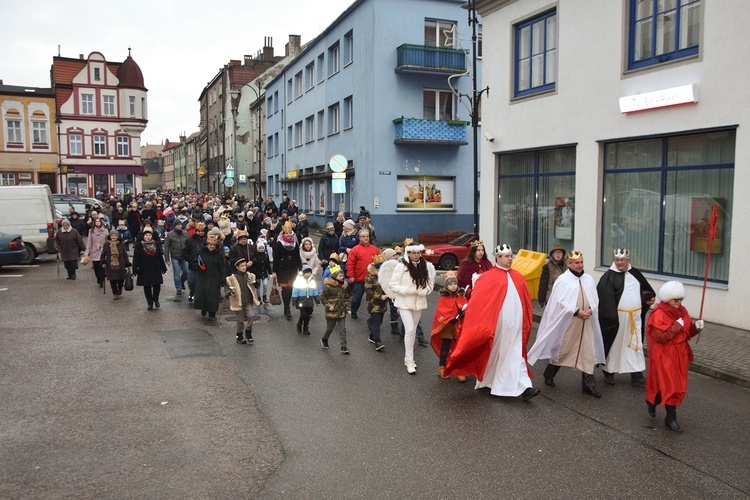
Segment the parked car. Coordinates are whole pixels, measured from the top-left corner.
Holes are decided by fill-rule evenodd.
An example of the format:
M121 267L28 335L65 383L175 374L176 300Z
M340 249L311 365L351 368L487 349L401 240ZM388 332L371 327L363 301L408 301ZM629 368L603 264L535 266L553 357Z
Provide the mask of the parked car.
M479 238L477 233L466 233L446 243L437 244L425 246L425 250L423 253L424 258L435 266L444 270L450 270L455 269L460 262L465 259L469 252L472 242Z
M27 255L24 264L31 264L38 255L44 253L53 254L57 252L54 239L58 226L54 205L49 186L43 184L39 185L9 186L0 186L0 231L9 234L20 234L26 247Z
M70 195L53 194L52 197L55 207L63 216L67 217L69 213L69 206L73 206L76 212L82 217L86 214L86 209L85 207L88 202L80 198Z
M4 265L20 264L27 259L27 250L21 235L19 234L8 234L0 233L0 267Z

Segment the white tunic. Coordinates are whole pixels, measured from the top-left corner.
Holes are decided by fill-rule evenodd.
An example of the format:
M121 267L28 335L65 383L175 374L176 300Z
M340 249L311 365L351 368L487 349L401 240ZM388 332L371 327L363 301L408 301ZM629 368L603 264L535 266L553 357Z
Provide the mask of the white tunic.
M494 340L482 383L477 381L475 388L490 387L492 396L518 396L526 389L532 387L525 360L522 354L523 332L523 310L520 297L512 279L509 276L506 296L497 321Z
M636 278L629 273L625 273L623 291L618 306L618 314L619 326L616 337L611 347L603 370L612 373L625 373L640 372L646 369L641 333L641 310L642 306L640 284Z

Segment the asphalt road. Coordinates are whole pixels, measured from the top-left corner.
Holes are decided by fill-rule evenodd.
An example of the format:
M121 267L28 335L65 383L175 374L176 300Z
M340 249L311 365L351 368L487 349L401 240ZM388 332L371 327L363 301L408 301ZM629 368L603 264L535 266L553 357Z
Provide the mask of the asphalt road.
M750 391L691 372L688 395L677 416L685 432L680 436L664 428L662 409L654 420L647 415L642 390L631 388L625 376L613 388L600 382L601 400L581 394L579 372L562 369L552 390L540 383L544 361L534 367L542 395L528 403L489 396L488 391L436 376L437 358L430 348L417 348L417 375L406 374L401 343L383 327L384 350L378 353L366 339L366 314L347 322L350 356L340 354L335 333L327 352L318 343L324 327L323 309L314 311L311 337L299 336L277 306L258 309L254 345L236 345L231 312L220 310L218 323L205 322L175 291L168 271L159 311L148 311L140 288L116 302L96 288L91 269L81 269L76 282L56 278L54 260L37 261L38 267L0 269L0 458L0 498L699 498L750 498L750 434L747 430ZM423 316L429 330L432 307Z

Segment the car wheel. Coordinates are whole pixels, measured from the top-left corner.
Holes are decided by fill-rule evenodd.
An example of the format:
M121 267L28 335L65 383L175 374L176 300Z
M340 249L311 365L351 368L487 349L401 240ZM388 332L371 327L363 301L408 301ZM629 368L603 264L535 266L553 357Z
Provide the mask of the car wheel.
M27 249L27 254L26 258L22 261L19 263L26 265L32 264L35 259L36 259L37 255L35 248L32 244L28 243L25 243L26 251Z
M439 262L439 267L444 270L452 270L456 268L457 262L457 258L451 254L447 254L442 256Z

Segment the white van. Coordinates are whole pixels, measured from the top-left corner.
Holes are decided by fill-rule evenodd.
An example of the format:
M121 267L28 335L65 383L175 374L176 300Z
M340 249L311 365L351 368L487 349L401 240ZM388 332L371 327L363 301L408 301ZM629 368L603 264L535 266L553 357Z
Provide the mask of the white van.
M27 249L27 259L22 263L29 264L41 253L55 253L54 239L58 226L53 202L50 190L47 185L30 185L26 186L0 186L0 232L11 234L21 234Z

